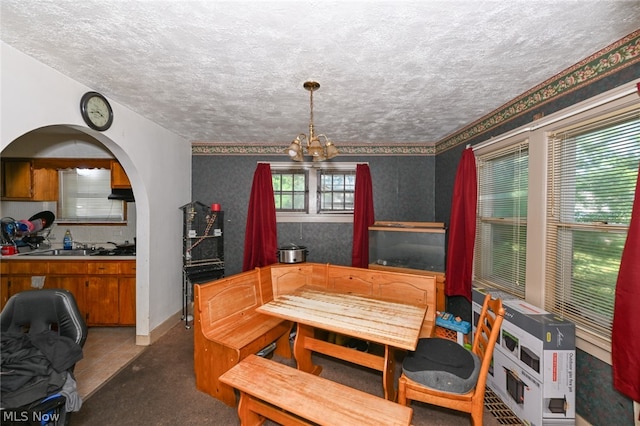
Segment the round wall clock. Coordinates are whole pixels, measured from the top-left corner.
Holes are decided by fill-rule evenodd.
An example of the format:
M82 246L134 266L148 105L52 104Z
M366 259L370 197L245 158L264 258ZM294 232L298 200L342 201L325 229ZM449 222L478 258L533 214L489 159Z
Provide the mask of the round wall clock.
M113 121L113 111L108 101L102 94L95 92L87 92L81 97L80 106L81 114L87 125L93 129L100 131L105 131L110 127Z

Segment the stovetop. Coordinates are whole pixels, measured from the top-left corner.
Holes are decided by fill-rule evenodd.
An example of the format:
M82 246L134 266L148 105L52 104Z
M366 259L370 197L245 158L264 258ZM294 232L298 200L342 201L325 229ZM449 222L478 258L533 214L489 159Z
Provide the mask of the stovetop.
M135 247L125 248L106 249L101 247L94 250L91 254L91 256L135 256L136 252Z

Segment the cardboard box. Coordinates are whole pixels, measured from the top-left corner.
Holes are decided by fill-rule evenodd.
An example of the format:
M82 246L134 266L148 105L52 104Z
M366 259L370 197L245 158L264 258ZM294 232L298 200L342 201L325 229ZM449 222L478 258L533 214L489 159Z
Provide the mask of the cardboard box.
M503 292L478 288L472 290L472 305L474 330L482 307L482 303L486 294L502 298L505 316L494 352L492 372L487 381L488 385L518 417L526 423L532 425L575 424L575 385L576 381L575 350L575 325L550 313Z
M565 391L566 383L569 374L574 375L575 371L574 357L567 353L557 354L558 381L542 383L529 374L522 364L515 362L501 351L497 350L494 353L494 360L492 372L488 377L487 384L525 425L575 425L575 398L571 399ZM565 370L565 364L571 364L570 368Z

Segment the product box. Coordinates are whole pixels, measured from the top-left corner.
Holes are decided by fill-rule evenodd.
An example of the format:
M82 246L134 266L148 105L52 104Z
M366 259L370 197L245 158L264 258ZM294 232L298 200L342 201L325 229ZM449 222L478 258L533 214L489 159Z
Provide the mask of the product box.
M569 380L575 383L575 362L574 351L561 351L564 353L551 354L551 359L545 361L554 366L557 377L555 381L541 382L528 373L527 369L522 364L514 361L500 350L494 350L493 365L492 371L487 380L487 384L513 412L523 423L530 426L575 425L575 396L567 392Z
M472 305L474 329L482 307L482 303L486 294L502 298L505 316L494 352L492 372L487 380L487 384L514 412L521 420L531 425L575 424L575 325L516 297L503 292L478 288L472 290Z

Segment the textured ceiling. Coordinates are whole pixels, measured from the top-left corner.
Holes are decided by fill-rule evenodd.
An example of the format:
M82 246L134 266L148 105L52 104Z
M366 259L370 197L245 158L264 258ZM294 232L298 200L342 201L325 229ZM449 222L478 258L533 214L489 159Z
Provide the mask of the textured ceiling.
M314 95L314 120L316 133L324 133L337 143L379 143L436 142L581 60L638 29L640 21L640 1L593 1L483 0L461 1L207 1L1 0L1 40L193 142L226 143L289 143L298 133L307 132L309 119L309 94L301 85L312 78L322 85Z

